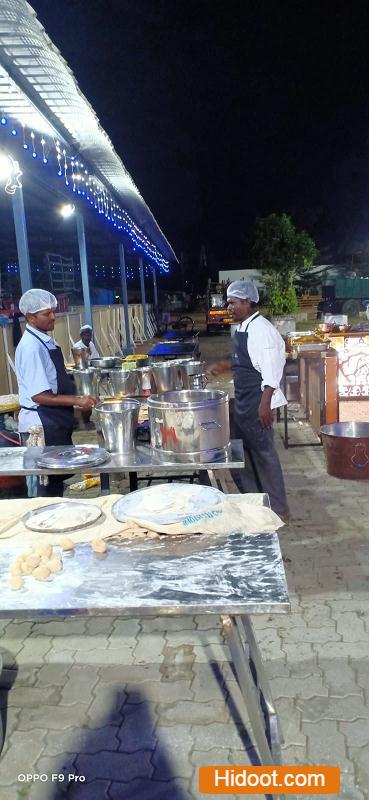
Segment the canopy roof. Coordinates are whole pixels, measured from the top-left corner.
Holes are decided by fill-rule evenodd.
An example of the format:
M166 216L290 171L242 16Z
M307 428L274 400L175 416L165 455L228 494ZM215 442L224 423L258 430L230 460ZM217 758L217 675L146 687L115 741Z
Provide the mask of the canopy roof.
M43 28L31 6L24 0L0 0L0 101L1 125L14 125L14 136L19 136L25 150L35 149L36 141L45 164L53 158L59 174L69 188L81 195L117 227L130 235L135 245L167 272L169 260L177 258L101 125L93 109L80 90L73 74ZM17 131L15 123L19 123L23 131Z

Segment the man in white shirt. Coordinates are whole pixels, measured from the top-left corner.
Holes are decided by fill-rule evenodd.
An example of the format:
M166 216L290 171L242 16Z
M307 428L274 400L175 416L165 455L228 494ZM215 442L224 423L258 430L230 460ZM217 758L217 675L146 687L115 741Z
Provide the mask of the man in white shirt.
M280 388L285 362L285 346L281 336L271 323L259 314L257 307L259 296L256 286L251 281L234 281L227 289L228 307L235 321L239 324L234 336L232 360L215 363L209 370L209 375L215 375L232 368L234 375L235 396L234 411L235 435L243 440L245 455L245 468L241 470L233 470L232 475L240 491L245 492L261 491L269 494L272 509L280 516L285 517L289 514L281 465L273 442L273 411L287 402Z
M93 397L76 395L74 383L66 371L62 351L49 332L54 330L57 301L54 295L44 289L31 289L24 293L19 302L19 309L26 319L26 327L15 354L15 364L21 410L19 414L19 430L23 443L26 444L30 433L36 428L41 431L46 446L72 445L72 435L74 415L73 407L78 406L84 411L90 411L98 401ZM51 476L46 486L40 483L38 489L38 496L62 496L63 480L61 476Z
M92 342L93 330L90 324L86 324L81 327L80 332L81 339L75 344L75 348L81 348L85 347L88 352L88 356L89 360L101 357L100 355L93 341Z

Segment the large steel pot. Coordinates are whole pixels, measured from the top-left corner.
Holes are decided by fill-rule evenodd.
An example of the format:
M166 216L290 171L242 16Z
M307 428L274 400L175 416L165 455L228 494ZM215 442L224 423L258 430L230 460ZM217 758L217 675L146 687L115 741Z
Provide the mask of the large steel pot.
M331 424L322 426L320 431L326 459L328 474L334 477L348 479L369 479L369 423L352 421Z
M76 388L76 394L83 396L90 396L97 397L99 393L99 389L100 379L98 373L92 369L89 368L85 369L75 369L69 373L73 378Z
M154 395L148 399L148 404L152 447L158 452L175 461L192 461L200 463L213 460L223 455L230 445L229 411L228 395L224 392L217 390L184 390L158 395Z
M159 394L178 390L182 388L182 379L180 374L178 361L165 361L151 364L151 369L153 380L154 391Z
M91 367L102 369L112 369L120 367L122 363L123 358L116 356L111 356L109 357L103 357L91 359L90 364Z
M110 452L123 453L128 453L134 449L135 445L135 432L137 427L140 404L138 400L128 399L120 400L108 400L95 406L97 425L97 429L102 433L104 440L106 449Z

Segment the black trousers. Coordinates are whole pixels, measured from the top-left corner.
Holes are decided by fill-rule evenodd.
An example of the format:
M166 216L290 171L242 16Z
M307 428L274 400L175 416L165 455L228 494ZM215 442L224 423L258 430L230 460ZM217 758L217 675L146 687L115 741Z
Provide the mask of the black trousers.
M242 439L244 448L245 468L231 470L232 477L237 487L241 493L250 493L261 492L268 493L272 510L280 516L285 516L288 512L288 506L283 475L279 457L275 448L273 429L263 429L258 420L243 420L241 425L234 418L232 438Z

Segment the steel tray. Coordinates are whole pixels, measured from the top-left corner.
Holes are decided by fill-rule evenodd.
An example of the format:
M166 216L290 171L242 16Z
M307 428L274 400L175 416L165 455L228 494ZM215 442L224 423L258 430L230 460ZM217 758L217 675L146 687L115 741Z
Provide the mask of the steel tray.
M107 451L103 448L93 445L77 445L75 446L66 446L50 447L35 459L37 466L49 469L69 469L78 468L82 466L95 466L106 462L110 457Z

